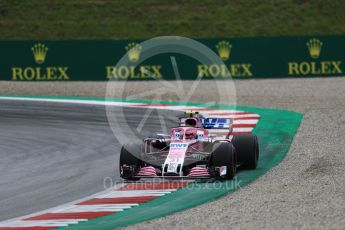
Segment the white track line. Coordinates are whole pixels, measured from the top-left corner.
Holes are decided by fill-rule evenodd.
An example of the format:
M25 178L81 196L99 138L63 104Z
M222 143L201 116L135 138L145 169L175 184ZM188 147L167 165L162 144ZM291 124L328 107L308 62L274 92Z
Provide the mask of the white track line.
M233 124L257 124L259 120L260 119L256 119L254 120L235 120L234 119Z
M176 191L176 189L169 189L165 190L143 190L117 191L113 191L106 194L98 195L100 196L95 196L95 198L106 198L125 197L129 197L148 196L160 196L168 194L174 191Z
M2 225L0 222L0 227L58 227L64 227L69 225L70 224L78 224L78 222L87 221L89 220L87 219L62 219L58 220L42 220L28 221L20 220L12 222L11 225Z
M132 208L133 206L137 206L140 204L135 204L131 203L133 204L114 204L94 205L72 205L62 208L54 210L50 213L62 213L81 212L111 212L122 211L125 209Z

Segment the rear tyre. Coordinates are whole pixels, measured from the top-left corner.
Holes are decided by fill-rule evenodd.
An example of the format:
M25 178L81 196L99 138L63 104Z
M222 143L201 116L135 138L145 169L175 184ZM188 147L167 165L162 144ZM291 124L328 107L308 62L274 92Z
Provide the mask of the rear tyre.
M259 156L259 147L257 137L256 135L248 134L242 134L240 135L235 135L232 140L232 143L236 149L237 157L239 163L243 169L256 169L258 164Z
M217 167L227 166L226 167L226 174L222 176L219 176L219 179L233 179L236 173L236 163L237 165L236 158L236 154L234 146L231 143L227 142L223 142L219 143L215 143L213 147L212 154L212 158L211 163L212 161L212 166Z
M141 145L139 144L128 144L123 146L122 146L120 154L119 167L120 171L120 175L123 179L132 180L138 180L138 178L134 178L134 177L137 173L138 169L141 165L141 160L137 158L140 156L141 150Z

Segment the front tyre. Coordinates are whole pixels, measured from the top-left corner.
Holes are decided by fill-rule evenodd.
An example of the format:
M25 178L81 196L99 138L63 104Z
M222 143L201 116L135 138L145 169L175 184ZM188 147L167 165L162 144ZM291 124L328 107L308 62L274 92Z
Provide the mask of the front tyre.
M122 146L120 154L119 167L120 171L120 175L123 179L130 180L137 180L139 179L133 177L137 174L138 169L141 165L141 160L137 158L140 156L141 150L141 146L138 144L129 144Z
M226 174L224 175L219 175L220 180L221 179L233 179L236 173L236 163L237 165L236 152L234 147L231 143L227 142L223 142L219 143L215 143L213 146L211 162L213 167L221 169L222 167L226 166Z
M258 164L259 156L259 149L258 140L256 135L248 134L242 134L240 135L235 135L232 140L232 144L233 144L235 148L237 153L237 157L238 161L243 169L256 169Z

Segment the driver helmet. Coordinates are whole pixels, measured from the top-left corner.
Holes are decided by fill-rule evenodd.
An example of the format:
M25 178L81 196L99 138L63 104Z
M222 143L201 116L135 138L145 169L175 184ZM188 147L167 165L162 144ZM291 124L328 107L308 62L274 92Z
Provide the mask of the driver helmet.
M196 139L197 137L197 136L196 132L195 132L191 130L187 130L185 134L185 139Z
M187 126L196 127L197 123L197 122L196 118L187 118L185 121L185 125Z

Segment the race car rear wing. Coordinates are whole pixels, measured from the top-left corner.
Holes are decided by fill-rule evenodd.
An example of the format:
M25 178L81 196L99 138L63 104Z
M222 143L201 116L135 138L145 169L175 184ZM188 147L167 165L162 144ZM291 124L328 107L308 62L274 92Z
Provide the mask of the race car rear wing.
M231 118L208 117L207 118L203 117L199 116L201 117L198 117L200 126L198 127L204 127L202 128L207 129L210 136L214 136L221 139L228 139L232 132L233 128L233 122ZM189 126L186 122L187 119L192 119L189 117L180 117L180 126Z
M201 119L202 125L205 129L230 129L232 125L232 120L229 118L214 118L211 117L207 118Z
M220 118L210 117L202 119L202 126L209 131L209 136L215 136L215 139L229 139L233 129L232 124L233 123L231 118Z

